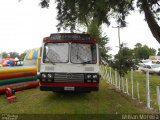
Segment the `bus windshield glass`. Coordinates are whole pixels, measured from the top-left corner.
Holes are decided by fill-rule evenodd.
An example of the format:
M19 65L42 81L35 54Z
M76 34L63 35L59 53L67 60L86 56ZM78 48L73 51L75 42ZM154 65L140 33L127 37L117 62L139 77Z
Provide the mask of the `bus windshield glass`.
M46 63L68 63L69 61L74 64L95 64L97 63L97 59L96 46L95 44L88 44L74 43L68 44L70 43L46 43L44 49L44 53L43 62ZM69 53L70 51L70 54ZM69 57L70 56L70 59Z
M97 62L96 57L97 59L96 49L96 45L94 44L84 44L76 43L72 43L71 46L71 63L87 64L95 64Z
M68 54L69 44L67 43L46 43L44 50L44 55L43 60L44 62L59 63L64 63L68 62Z

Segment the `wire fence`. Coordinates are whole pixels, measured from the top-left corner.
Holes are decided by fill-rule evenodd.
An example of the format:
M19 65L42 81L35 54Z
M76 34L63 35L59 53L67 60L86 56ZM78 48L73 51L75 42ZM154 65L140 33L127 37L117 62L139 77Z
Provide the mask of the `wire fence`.
M117 71L113 69L110 67L103 65L100 66L101 71L100 73L102 77L102 79L106 80L106 82L112 85L117 90L119 90L133 99L137 99L140 103L144 103L148 109L154 109L160 112L160 76L156 75L150 75L148 71L145 74L140 71L134 71L132 68L131 71L124 77L120 77L120 76Z

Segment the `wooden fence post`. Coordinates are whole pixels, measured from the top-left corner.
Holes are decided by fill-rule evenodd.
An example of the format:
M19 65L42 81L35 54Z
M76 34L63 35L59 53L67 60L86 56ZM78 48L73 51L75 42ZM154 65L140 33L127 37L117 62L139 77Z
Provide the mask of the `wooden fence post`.
M114 85L115 81L114 75L114 71L112 71L112 83L110 84Z
M146 75L146 97L147 101L146 99L147 103L147 108L150 109L150 94L149 81L149 70L147 70Z
M108 73L106 66L104 69L104 79L108 80L107 79L107 71Z
M122 77L121 81L122 79L122 91L125 92L124 90L124 86L125 82L124 83L124 78Z
M139 102L140 102L140 98L139 89L139 83L140 82L136 81L137 85L137 97Z
M103 80L104 78L104 66L101 66L101 70L100 71L102 72L100 72Z
M118 85L117 84L117 71L115 69L115 83L116 89Z
M129 95L128 88L128 79L126 77L126 94Z
M112 83L112 77L111 66L110 69L110 83Z
M134 88L133 75L133 68L131 68L131 81L132 93L131 92L132 96L132 99L134 99Z
M119 81L118 79L119 83L119 91L121 88L120 89L121 86L121 78L119 74Z
M157 86L157 95L158 107L160 113L160 86Z

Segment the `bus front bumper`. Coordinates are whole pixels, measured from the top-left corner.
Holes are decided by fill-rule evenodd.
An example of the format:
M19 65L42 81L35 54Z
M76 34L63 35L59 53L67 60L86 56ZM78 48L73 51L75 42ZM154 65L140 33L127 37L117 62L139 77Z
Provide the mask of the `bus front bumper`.
M90 87L82 86L73 86L75 87L71 86L40 86L40 90L43 91L48 91L61 92L65 91L68 92L66 91L71 92L87 92L94 91L98 91L98 86L93 86L95 87L91 86L93 87L89 86Z

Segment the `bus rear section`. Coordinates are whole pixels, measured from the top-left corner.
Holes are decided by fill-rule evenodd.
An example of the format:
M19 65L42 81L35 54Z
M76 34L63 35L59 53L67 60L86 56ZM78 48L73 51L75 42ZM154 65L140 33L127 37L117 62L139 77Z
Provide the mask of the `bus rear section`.
M59 92L66 91L83 92L98 91L99 87L99 78L100 80L99 71L99 58L98 45L97 45L95 40L90 37L91 36L87 34L67 33L55 33L57 34L52 34L48 37L44 38L42 46L42 53L40 69L40 73L39 77L40 81L40 90L43 91L52 91Z

